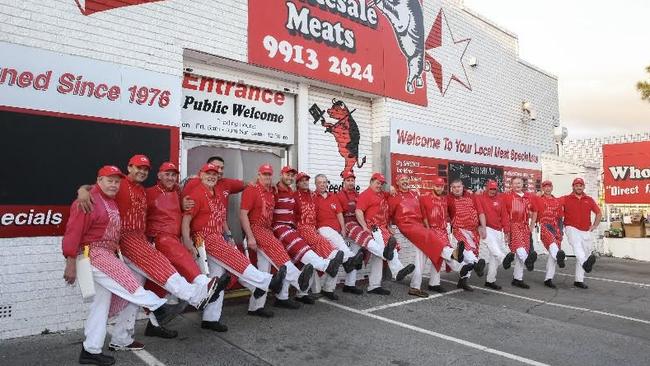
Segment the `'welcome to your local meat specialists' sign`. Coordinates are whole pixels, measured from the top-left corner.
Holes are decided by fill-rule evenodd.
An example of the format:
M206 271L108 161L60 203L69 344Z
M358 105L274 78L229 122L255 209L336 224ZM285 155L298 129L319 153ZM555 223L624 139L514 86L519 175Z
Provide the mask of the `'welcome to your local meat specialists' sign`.
M249 63L269 67L323 81L421 105L426 105L425 72L429 67L424 58L425 32L422 5L418 0L403 1L331 0L248 0L248 51Z
M183 80L183 99L181 106L182 132L213 136L217 136L280 144L294 144L294 113L295 97L291 94L236 82L189 74L185 74Z

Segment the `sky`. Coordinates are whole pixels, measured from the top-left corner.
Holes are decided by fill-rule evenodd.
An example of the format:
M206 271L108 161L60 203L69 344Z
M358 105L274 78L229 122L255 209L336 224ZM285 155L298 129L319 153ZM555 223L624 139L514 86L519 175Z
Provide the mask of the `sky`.
M650 131L650 102L642 101L636 89L636 83L641 80L650 80L650 75L644 69L650 65L650 0L623 0L615 1L591 0L464 0L465 5L500 26L518 35L519 53L521 58L557 76L559 85L560 121L569 131L569 139L597 136L617 135L641 131Z

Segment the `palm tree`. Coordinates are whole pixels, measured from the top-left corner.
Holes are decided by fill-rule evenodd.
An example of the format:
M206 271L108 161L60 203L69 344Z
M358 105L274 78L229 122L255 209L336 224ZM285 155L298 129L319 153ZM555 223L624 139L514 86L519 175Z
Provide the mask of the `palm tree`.
M650 82L646 81L638 81L636 85L637 89L641 94L641 99L650 102ZM648 66L647 68L646 66L646 70L650 75L650 66Z

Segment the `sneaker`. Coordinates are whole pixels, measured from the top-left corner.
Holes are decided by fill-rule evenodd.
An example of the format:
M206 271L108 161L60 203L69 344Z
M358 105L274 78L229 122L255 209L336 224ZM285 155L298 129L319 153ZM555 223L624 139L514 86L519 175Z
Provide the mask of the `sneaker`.
M575 287L583 289L588 289L588 286L582 282L574 282L574 287Z
M371 290L368 290L367 293L375 294L380 295L390 295L390 290L385 289L381 287L378 287Z
M474 266L474 270L478 277L482 277L484 275L484 271L486 266L486 263L484 259L479 259L477 263Z
M544 285L547 287L554 289L558 288L557 287L552 281L552 279L548 279L544 281Z
M400 281L404 279L408 274L412 273L415 269L415 265L411 263L406 266L399 271L396 276L396 281Z
M583 264L582 266L584 270L586 273L590 273L591 272L596 261L596 259L595 255L591 254Z
M560 269L561 268L565 268L566 264L565 261L566 255L564 251L563 250L559 250L556 256L557 263Z
M292 310L296 310L300 308L301 304L295 301L296 300L288 299L284 300L276 299L274 306L279 308L283 308Z
M491 289L496 290L500 290L503 288L499 285L495 283L497 282L485 282L485 287L491 288Z
M124 346L119 345L111 343L109 344L108 349L112 351L135 351L144 349L144 344L140 342L134 340L131 344Z
M218 332L225 332L229 329L226 325L222 324L218 321L202 321L201 323L201 327L202 329L206 329Z
M465 291L473 291L473 288L468 284L467 279L468 278L462 278L458 281L457 286L457 288L462 289Z
M341 265L343 261L344 254L342 251L338 251L338 252L335 257L331 260L330 261L325 271L325 273L331 277L336 277L338 273L339 268Z
M308 289L313 273L314 270L312 265L311 264L307 264L305 265L304 265L298 279L299 289L303 292L304 292Z
M408 292L409 295L418 297L423 298L428 298L429 296L429 294L428 293L417 288L410 288Z
M264 318L270 318L274 317L274 313L271 311L264 308L260 308L258 309L253 311L249 310L247 313L248 315L253 316L258 316Z
M113 356L102 354L104 353L96 354L92 354L88 352L84 349L82 344L82 349L79 358L79 364L88 364L104 366L109 366L115 364L115 360Z
M518 287L524 289L528 289L531 287L522 280L513 279L511 284L516 287Z
M363 290L355 286L349 286L345 285L342 290L342 292L355 294L356 295L361 295L363 294Z
M330 300L335 301L339 300L338 294L337 296L334 292L321 291L322 296Z
M315 300L312 296L308 295L303 295L305 296L297 297L296 296L295 300L304 304L310 305L314 305L315 304Z
M429 285L428 288L428 290L433 291L439 293L445 293L448 291L445 289L440 285Z
M515 258L515 254L513 252L509 252L505 257L502 264L504 269L509 269L511 266Z
M155 327L150 320L147 324L144 335L148 337L156 337L160 338L169 339L175 338L178 336L178 332L175 330L168 329L164 327Z
M217 277L213 277L209 282L207 285L208 291L207 289L207 294L205 298L202 299L196 307L199 310L203 310L209 303L214 301L218 298L219 294L216 290L219 285L219 280L221 280ZM213 301L213 298L215 294L217 294L215 299Z
M460 277L464 277L470 272L474 269L474 264L470 263L471 264L466 264L461 268L460 273Z
M536 262L537 258L537 254L533 249L528 255L524 263L528 271L533 271L534 269L534 263Z
M347 261L343 263L343 267L346 273L349 273L357 268L357 266L362 264L364 256L364 252L360 249L354 256L350 257Z
M395 236L391 236L388 240L388 242L384 249L383 253L383 257L387 260L389 261L393 259L394 257L394 252L397 245L397 240L393 237Z
M280 292L285 278L286 276L286 270L287 270L285 265L281 265L273 276L269 284L269 290L274 292L276 293Z

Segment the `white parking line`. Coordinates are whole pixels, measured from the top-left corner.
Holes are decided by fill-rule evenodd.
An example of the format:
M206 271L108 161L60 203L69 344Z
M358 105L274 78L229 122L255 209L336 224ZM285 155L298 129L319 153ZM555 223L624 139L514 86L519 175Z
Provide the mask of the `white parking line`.
M366 309L360 311L370 313L372 312L389 308L418 302L423 301L429 300L443 296L456 293L463 290L459 289L457 290L449 291L449 292L432 295L426 298L419 298L402 301L373 307Z
M598 277L585 276L586 279L596 280L600 281L616 283L629 285L633 285L637 286L646 287L650 288L650 284L633 282L627 281L617 280ZM556 275L564 276L569 277L574 277L574 274L556 273ZM545 271L543 270L535 270L533 271L538 272L545 273Z
M133 352L136 356L140 358L146 365L151 366L165 366L167 365L160 361L146 350L139 350Z
M569 309L582 312L592 313L635 322L650 325L650 321L642 319L630 317L612 313L580 307L550 302L543 300L518 295L510 293L504 291L500 291L474 286L474 288L483 291L516 298L539 303L547 305L552 306ZM451 283L455 283L456 282L445 280L440 281Z
M513 354L501 351L475 343L471 342L432 331L407 324L373 314L366 311L356 309L326 300L320 299L319 301L332 306L357 314L391 324L427 335L462 345L484 352L500 356L505 358L523 363L528 365L541 366L550 366L550 365Z

